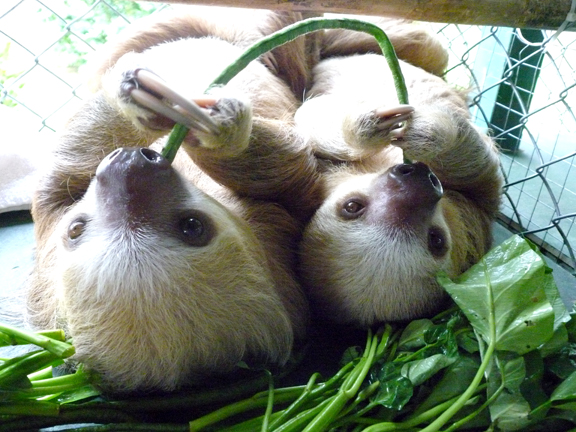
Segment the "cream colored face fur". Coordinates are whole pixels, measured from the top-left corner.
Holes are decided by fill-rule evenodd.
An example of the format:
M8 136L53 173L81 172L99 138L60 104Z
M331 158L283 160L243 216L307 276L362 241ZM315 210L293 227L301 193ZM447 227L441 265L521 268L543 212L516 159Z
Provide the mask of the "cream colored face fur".
M400 225L395 224L393 203L387 202L385 194L373 195L373 185L378 179L378 174L366 174L350 178L332 191L307 228L302 245L302 255L306 260L302 265L305 280L312 286L310 294L322 316L330 316L342 322L354 322L363 326L379 321L399 320L421 315L443 299L443 290L435 283L434 276L440 268L451 272L450 254L451 236L443 214L441 200L428 217L416 224ZM343 207L352 200L356 202L361 201L365 207L362 215L352 219L342 216ZM430 251L430 234L442 235L443 249L440 255Z

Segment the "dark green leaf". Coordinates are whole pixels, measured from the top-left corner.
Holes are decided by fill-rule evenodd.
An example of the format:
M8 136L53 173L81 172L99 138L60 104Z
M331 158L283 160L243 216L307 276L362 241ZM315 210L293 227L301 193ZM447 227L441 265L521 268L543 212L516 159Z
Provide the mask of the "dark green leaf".
M413 395L413 386L409 379L402 376L395 365L391 363L387 363L378 371L377 375L380 385L379 391L371 399L372 401L381 405L387 408L399 410L407 404Z
M576 372L574 372L563 381L555 390L552 394L550 398L553 401L569 399L576 399Z
M547 357L558 352L567 345L568 341L568 333L565 326L562 322L559 327L555 331L551 339L538 348L542 357Z
M476 336L473 331L466 331L457 333L456 338L458 346L463 349L469 353L474 353L479 351L478 341Z
M363 353L363 349L358 346L352 346L354 347L350 347L345 350L340 361L340 363L342 366L361 357Z
M546 360L548 370L560 378L565 379L571 374L576 371L576 343L568 343L555 353L547 357Z
M426 345L424 339L425 331L433 325L432 321L428 319L421 319L410 322L403 331L399 341L398 348L401 350L408 350L417 349L422 347Z
M467 356L462 356L446 369L442 378L434 387L428 396L417 408L414 414L417 415L437 405L463 393L472 381L479 366L478 359Z
M401 375L409 379L414 386L420 385L441 370L455 362L455 357L449 357L442 354L436 354L426 358L406 363L402 366Z
M549 393L546 393L543 387L544 384L548 385L549 380L545 383L543 383L544 373L544 363L538 351L533 351L523 356L526 371L525 378L520 387L520 391L533 410L534 409L547 402L549 398Z
M514 236L488 253L483 259L453 282L445 275L437 278L467 316L473 326L482 336L488 344L492 338L492 325L494 325L497 350L507 350L522 354L531 351L546 342L553 336L554 312L544 290L544 285L553 284L552 275L548 273L541 257L535 253L526 241L517 236Z
M503 431L510 431L523 430L530 424L530 420L529 416L531 411L529 404L519 393L509 393L504 390L499 396L490 406L490 412L492 420L499 429Z

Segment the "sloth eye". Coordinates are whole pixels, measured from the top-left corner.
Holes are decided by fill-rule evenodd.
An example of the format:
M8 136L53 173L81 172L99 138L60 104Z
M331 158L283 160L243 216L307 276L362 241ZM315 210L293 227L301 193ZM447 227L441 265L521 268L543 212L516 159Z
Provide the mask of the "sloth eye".
M85 229L86 223L84 220L77 220L73 222L69 225L68 232L68 238L71 240L75 240L79 238L83 233Z
M343 218L348 219L354 219L360 217L364 212L365 208L365 204L360 200L355 198L356 199L351 199L345 202L340 210L340 214Z
M428 248L432 255L439 258L443 256L447 251L447 246L445 237L444 233L441 229L437 228L431 228L428 233Z
M202 217L191 216L182 218L179 225L183 238L189 245L198 247L207 245L210 241L212 237L211 231L209 224L205 223Z

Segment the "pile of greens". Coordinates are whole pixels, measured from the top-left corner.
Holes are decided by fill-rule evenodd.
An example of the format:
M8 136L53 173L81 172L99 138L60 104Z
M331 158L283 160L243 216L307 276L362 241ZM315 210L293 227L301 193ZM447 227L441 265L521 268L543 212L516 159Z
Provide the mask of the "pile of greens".
M0 361L0 431L30 431L53 425L71 424L74 431L210 431L364 431L369 432L407 430L439 431L468 430L521 431L540 430L570 430L576 427L576 325L561 300L550 270L534 246L517 235L487 253L482 261L453 281L442 275L439 280L454 301L454 306L431 319L416 320L404 325L386 325L376 331L368 331L365 346L346 349L333 374L325 378L319 373L311 373L308 380L284 388L278 385L295 379L290 377L307 361L306 357L294 371L280 375L254 371L246 378L202 389L197 388L173 394L144 396L128 399L105 397L93 385L98 380L80 368L73 374L52 378L53 369L74 352L73 345L63 341L61 333L33 334L5 326L0 326L0 344L35 344L38 349L24 355Z

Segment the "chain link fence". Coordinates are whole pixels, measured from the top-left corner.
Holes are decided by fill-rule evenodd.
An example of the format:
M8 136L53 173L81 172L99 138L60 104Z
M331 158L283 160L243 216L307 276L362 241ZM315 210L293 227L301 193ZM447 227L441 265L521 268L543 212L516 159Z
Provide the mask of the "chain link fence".
M576 105L576 33L536 30L452 25L442 26L435 25L436 29L451 53L451 67L447 74L447 80L471 91L471 108L476 124L489 130L502 150L501 163L506 182L500 220L510 231L523 233L575 275L576 265L575 255L576 245L576 140L574 136L576 121L573 109Z
M565 266L572 274L576 274L576 165L576 140L572 138L576 129L576 119L572 107L576 107L576 33L521 29L429 24L450 50L451 58L447 81L470 91L472 113L478 125L490 130L502 149L501 165L506 178L505 199L499 221L514 232L523 232L549 255ZM83 91L78 74L90 53L132 21L167 6L156 3L102 0L2 0L0 7L0 123L10 121L12 126L38 130L49 135L57 130L83 97Z

